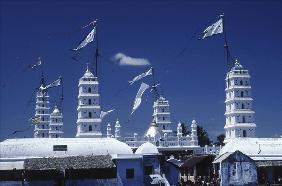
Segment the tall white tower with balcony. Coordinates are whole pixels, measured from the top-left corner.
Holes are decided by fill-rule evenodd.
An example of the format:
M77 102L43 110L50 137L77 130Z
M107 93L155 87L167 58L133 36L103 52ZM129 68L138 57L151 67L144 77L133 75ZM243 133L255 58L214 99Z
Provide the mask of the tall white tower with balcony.
M47 90L43 90L42 88L44 87L44 79L42 76L41 81L41 88L39 88L36 94L36 106L35 111L36 109L35 117L37 117L39 118L39 122L35 124L34 133L34 138L48 138L49 134L49 125L50 113L49 100L49 96Z
M234 138L245 137L255 137L255 131L256 125L254 122L254 113L255 113L252 109L252 102L253 100L251 96L251 92L250 77L248 70L244 69L242 65L236 60L234 67L227 73L226 78L226 90L225 88L226 94L226 110L225 114L226 118L226 123L224 128L226 132L226 136L225 141L226 143Z
M156 123L156 126L157 124L159 130L162 134L163 135L164 133L171 134L172 132L171 127L170 112L169 105L169 101L167 100L162 96L161 96L154 102L153 107L153 119Z
M79 79L79 83L78 88L79 88L78 103L77 112L78 110L77 127L77 132L76 137L102 137L101 128L100 108L99 101L98 84L99 86L98 79L98 78L93 75L87 67L87 69L84 75Z
M49 132L49 138L59 138L63 137L63 116L59 109L58 109L56 105L54 110L50 115Z

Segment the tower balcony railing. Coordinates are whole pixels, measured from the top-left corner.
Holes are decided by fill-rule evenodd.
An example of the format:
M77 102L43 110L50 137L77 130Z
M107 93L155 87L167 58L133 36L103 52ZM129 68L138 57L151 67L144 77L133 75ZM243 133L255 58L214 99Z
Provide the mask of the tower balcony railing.
M235 89L251 89L251 86L249 85L232 85L228 86L226 89L225 87L225 91Z
M234 110L229 110L225 112L225 115L238 114L242 114L240 113L245 114L243 113L250 114L254 114L255 112L253 110L249 109L232 109Z
M99 118L78 118L77 121L77 123L97 123L97 124L101 123L101 119Z
M100 105L85 105L79 104L77 110L78 111L82 109L100 109Z
M160 112L155 112L154 111L153 116L160 115L170 115L170 112L164 112L158 111Z
M227 98L225 101L225 103L229 102L242 101L253 101L253 98L251 97L234 97L232 98Z
M98 93L91 93L79 92L78 98L85 97L98 97L101 95Z

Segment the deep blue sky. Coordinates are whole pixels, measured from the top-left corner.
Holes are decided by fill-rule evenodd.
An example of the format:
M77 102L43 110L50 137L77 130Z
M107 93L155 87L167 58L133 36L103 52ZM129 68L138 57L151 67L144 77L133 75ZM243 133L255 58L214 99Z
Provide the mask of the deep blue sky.
M46 1L1 1L1 20L0 47L1 63L1 104L0 137L1 141L7 138L13 131L23 129L29 126L28 120L34 113L34 104L35 97L32 91L38 86L40 79L40 71L24 69L39 56L43 57L46 79L48 83L62 75L64 79L64 124L66 137L74 137L76 130L78 79L83 75L87 62L93 60L94 43L83 49L80 61L76 62L71 59L73 54L69 49L75 47L90 30L81 31L80 27L86 24L95 18L99 18L99 42L101 55L100 66L100 83L101 103L103 110L116 109L105 121L113 123L118 116L121 122L123 135L136 131L140 134L144 133L151 120L152 108L152 94L146 93L141 106L127 123L134 98L139 87L139 83L129 87L127 81L136 75L148 69L148 67L122 67L110 60L118 51L130 56L148 59L155 68L157 81L161 82L161 92L170 102L173 125L175 129L177 121L183 121L190 124L194 118L207 130L211 137L223 133L225 104L225 82L226 64L223 53L223 34L201 41L189 39L195 31L220 14L224 12L226 16L226 26L230 47L233 54L250 73L252 77L252 88L254 101L255 119L257 126L257 136L262 137L282 136L282 36L282 3L277 1L251 1L247 2L239 1L204 1L200 2L192 1L154 1L150 2L124 1L80 1L75 2L63 1L56 2ZM61 89L54 89L50 91L51 100L54 105L58 99ZM33 129L24 132L9 137L32 137ZM189 47L181 56L175 57L188 43ZM145 82L150 82L150 78L146 78Z

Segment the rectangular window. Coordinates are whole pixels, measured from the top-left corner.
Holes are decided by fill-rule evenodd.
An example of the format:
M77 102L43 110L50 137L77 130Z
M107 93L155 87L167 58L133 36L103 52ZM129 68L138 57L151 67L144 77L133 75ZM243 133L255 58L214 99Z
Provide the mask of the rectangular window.
M134 178L134 169L126 169L126 177L127 179L131 179Z
M53 145L53 151L67 151L67 145Z

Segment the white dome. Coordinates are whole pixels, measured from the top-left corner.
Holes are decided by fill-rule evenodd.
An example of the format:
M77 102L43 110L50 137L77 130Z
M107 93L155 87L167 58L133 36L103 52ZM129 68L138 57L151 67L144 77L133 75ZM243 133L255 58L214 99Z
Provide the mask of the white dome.
M231 69L234 70L243 70L243 66L237 61L239 60L236 60L233 68Z
M56 105L52 113L52 114L56 115L60 114L60 112L58 108L57 107Z
M155 121L153 119L152 123L151 123L149 128L144 135L145 137L152 138L160 139L161 137L161 135L159 131L158 126L157 126Z
M88 78L93 78L94 76L88 68L87 66L87 69L83 77Z
M136 151L135 154L159 154L159 152L156 146L149 142L147 142L145 143L140 146L139 147Z
M10 158L21 159L33 157L49 157L68 156L91 155L104 155L111 154L109 155L118 154L133 154L132 150L128 145L113 138L24 138L20 139L8 139L0 143L0 158ZM57 145L65 146L67 150L65 151L54 151L53 147Z

